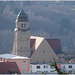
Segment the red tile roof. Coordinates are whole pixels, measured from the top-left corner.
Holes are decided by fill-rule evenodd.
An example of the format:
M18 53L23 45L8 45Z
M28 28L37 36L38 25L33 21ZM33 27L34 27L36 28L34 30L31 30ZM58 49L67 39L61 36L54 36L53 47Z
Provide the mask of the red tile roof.
M0 62L0 74L10 74L14 73L21 74L21 73L16 63L17 62Z

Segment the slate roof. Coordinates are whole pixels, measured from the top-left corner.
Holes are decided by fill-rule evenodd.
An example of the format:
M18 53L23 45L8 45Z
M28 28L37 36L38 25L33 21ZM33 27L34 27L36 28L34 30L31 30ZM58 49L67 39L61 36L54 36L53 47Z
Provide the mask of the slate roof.
M28 22L28 17L27 13L24 12L24 10L21 10L18 15L17 18L17 20L15 21L20 22Z
M14 73L12 74L18 73L16 74L21 74L21 73L16 63L17 62L0 62L0 74L11 74Z

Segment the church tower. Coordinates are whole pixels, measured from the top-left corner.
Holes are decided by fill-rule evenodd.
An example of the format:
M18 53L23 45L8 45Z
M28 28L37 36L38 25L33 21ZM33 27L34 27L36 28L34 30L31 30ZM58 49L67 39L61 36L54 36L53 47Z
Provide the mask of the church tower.
M20 11L17 17L16 22L16 26L14 30L15 34L14 43L13 48L13 52L12 53L17 55L26 56L30 57L30 34L29 23L27 14L22 10L23 11Z

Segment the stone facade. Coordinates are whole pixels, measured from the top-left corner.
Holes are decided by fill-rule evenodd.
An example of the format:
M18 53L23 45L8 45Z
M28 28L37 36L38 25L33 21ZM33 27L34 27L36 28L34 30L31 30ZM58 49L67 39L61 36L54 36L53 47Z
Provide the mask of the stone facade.
M56 58L54 59L59 59L55 52L56 50L56 53L59 46L61 50L61 45L59 39L58 42L56 38L56 40L52 39L54 40L47 39L43 37L31 36L30 38L30 33L29 24L28 17L26 13L24 13L23 9L18 15L16 21L16 26L14 32L15 30L15 35L13 48L13 52L12 53L17 55L26 56L31 58L31 63L36 63L37 62L41 63L44 62L48 63L53 60L52 57ZM60 53L60 50L59 51Z
M15 35L13 48L13 52L12 53L17 55L26 56L30 57L30 34L29 23L28 19L27 14L25 14L23 10L18 14L16 21L16 26L14 32L15 30Z
M54 57L56 60L59 59L58 57L53 50L46 40L45 38L41 37L31 36L31 39L36 39L35 51L34 52L31 57L31 61L29 62L34 63L44 63L42 62L47 63L49 63L54 60L53 59L52 57Z

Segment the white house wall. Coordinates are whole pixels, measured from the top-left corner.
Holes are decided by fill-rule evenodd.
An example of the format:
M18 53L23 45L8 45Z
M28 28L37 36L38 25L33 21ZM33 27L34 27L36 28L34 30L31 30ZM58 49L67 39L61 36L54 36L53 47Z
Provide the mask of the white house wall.
M55 70L54 72L55 68L50 66L49 64L30 64L30 72L35 73L39 72L39 71L47 73L57 73ZM38 68L37 70L37 66L40 66L39 70ZM45 65L45 69L44 67Z

